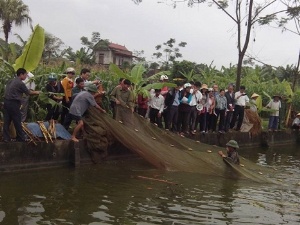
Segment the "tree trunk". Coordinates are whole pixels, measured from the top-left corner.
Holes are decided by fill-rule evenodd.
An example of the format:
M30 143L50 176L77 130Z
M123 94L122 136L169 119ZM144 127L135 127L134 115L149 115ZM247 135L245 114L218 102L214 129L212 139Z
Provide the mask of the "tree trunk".
M239 90L241 81L241 76L243 59L247 50L249 44L250 38L253 19L252 17L253 1L255 0L250 0L249 2L248 11L247 26L246 35L244 43L243 48L241 48L241 37L242 39L241 24L242 20L239 18L241 18L240 14L241 6L238 0L236 0L237 2L236 8L237 7L236 11L238 27L238 48L239 54L237 67L236 86L236 90Z
M242 66L244 55L242 52L239 52L239 54L237 68L236 81L236 85L235 90L238 91L240 87L241 83L241 76L242 70Z

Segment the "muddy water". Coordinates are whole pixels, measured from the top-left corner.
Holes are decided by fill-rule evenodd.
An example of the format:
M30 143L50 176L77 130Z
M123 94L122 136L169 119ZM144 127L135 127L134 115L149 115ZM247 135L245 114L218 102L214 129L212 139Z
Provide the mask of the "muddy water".
M117 162L111 162L101 165L88 165L77 169L65 168L9 174L1 174L0 195L0 224L8 225L57 224L87 224L91 225L102 224L139 224L143 225L154 224L206 224L300 224L300 147L292 146L283 146L269 149L244 149L240 154L256 163L266 166L272 165L276 167L276 179L282 181L283 185L258 184L246 181L216 177L210 177L197 174L159 171L146 164L143 160L132 160ZM169 183L138 178L140 176L169 181Z

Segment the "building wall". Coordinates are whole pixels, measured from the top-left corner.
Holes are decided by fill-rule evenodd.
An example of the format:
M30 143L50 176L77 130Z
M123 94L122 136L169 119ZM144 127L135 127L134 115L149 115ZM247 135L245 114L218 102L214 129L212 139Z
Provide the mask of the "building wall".
M112 56L111 51L97 51L95 54L95 60L97 64L110 64L112 61ZM99 61L101 60L101 57L103 60L103 62ZM102 57L100 56L102 55Z
M121 66L124 62L128 62L130 65L132 62L132 58L130 57L114 55L115 54L111 51L98 51L96 52L95 53L95 62L98 64L102 64L107 65L111 63L115 63L116 65ZM99 61L102 59L101 58L103 59L103 63ZM102 58L101 56L102 54Z

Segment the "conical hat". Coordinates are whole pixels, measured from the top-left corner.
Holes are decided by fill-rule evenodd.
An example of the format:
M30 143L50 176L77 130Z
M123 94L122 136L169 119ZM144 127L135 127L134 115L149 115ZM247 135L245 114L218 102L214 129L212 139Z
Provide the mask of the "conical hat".
M253 93L251 97L252 98L259 97L259 95L255 93Z

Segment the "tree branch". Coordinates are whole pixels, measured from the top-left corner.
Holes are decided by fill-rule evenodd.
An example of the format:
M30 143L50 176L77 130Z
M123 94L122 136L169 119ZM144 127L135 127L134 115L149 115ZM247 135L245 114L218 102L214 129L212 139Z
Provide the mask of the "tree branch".
M261 8L261 9L257 11L256 15L254 15L254 17L252 19L253 22L257 16L266 8L275 2L277 1L275 0L273 0L273 1L267 4ZM253 26L253 23L252 24Z
M217 1L213 0L212 1L224 12L236 23L238 23L238 22L234 17L230 15L231 14L227 12Z
M269 16L277 15L277 14L288 11L286 10L282 10L268 15ZM252 24L252 25L256 23L260 18L257 18L256 21L253 17ZM255 17L256 19L256 16L260 15L257 13Z

